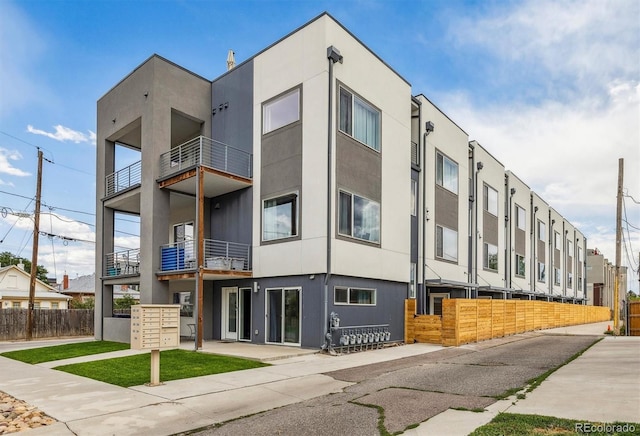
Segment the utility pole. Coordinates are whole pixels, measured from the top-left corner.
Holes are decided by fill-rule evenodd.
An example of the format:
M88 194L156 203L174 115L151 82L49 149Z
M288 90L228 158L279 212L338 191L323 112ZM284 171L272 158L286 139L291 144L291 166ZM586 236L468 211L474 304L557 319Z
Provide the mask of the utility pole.
M614 292L614 334L619 334L619 314L620 310L619 299L620 273L621 254L622 232L622 222L621 224L622 216L623 186L624 158L619 158L617 196L616 232L616 258L615 269Z
M36 279L38 253L39 233L39 226L41 199L42 167L43 153L38 148L38 168L37 177L36 200L34 220L34 227L33 242L30 277L29 297L27 323L26 340L31 340L33 331L33 315Z

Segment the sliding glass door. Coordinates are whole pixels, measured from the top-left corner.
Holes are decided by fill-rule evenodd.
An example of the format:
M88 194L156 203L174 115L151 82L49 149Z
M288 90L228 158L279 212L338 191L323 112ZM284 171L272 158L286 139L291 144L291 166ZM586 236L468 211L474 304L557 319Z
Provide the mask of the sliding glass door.
M266 342L280 344L300 344L301 320L301 288L278 288L278 289L266 289L266 331L267 333Z

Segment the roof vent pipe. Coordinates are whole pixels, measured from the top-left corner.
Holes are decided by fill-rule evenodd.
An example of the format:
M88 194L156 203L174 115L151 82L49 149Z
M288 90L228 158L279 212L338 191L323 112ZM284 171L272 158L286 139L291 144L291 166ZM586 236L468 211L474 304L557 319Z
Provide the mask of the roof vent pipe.
M235 62L234 51L230 49L228 52L227 61L227 72L235 67Z

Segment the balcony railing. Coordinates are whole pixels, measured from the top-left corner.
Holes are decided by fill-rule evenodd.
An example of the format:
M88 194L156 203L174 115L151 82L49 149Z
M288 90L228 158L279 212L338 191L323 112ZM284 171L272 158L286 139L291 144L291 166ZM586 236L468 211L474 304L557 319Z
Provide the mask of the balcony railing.
M139 274L140 264L140 248L132 249L106 254L106 261L105 265L106 271L106 275L110 277Z
M247 271L251 271L251 251L249 245L225 241L206 239L204 242L204 268L212 270L224 270ZM185 241L177 243L162 245L160 250L161 262L161 271L176 271L193 270L197 268L195 245L195 241Z
M138 161L116 172L106 176L105 193L106 197L113 195L141 183L141 161Z
M199 136L179 146L173 148L168 152L162 154L160 158L161 172L161 177L168 176L194 166L201 165L231 174L247 178L252 178L252 155L246 152L230 146L223 143L203 136Z

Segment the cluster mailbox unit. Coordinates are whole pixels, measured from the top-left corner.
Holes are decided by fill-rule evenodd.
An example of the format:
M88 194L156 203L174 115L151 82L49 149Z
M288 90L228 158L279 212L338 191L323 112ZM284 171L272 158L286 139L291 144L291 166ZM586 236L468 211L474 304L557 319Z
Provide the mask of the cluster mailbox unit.
M180 305L145 304L131 306L131 349L140 350L151 350L151 379L149 385L155 386L160 384L160 349L167 349L178 348L180 340Z

